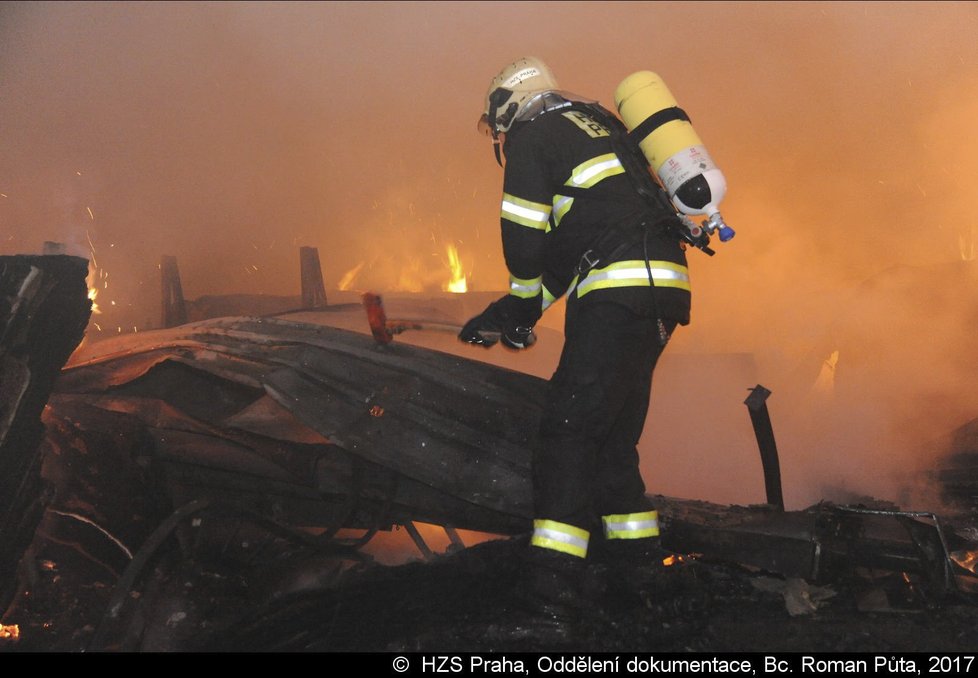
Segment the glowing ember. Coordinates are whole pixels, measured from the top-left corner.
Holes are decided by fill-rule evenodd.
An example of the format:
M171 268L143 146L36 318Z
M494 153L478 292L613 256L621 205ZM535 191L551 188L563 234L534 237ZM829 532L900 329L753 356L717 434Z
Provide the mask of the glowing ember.
M956 551L949 554L952 560L961 567L970 571L970 572L978 574L978 551Z
M11 625L0 625L0 640L18 640L20 636L19 626L15 624Z
M363 267L366 262L360 262L359 264L345 274L338 283L338 289L342 291L350 290L353 282Z
M466 277L463 271L457 250L454 244L449 244L446 249L451 273L451 280L443 286L443 290L454 293L463 293L467 292L467 286Z
M86 230L86 236L89 245L91 256L89 260L88 275L86 279L86 283L88 287L88 298L92 303L92 314L100 314L101 310L96 302L96 299L99 293L97 286L98 280L102 280L102 288L107 290L108 284L107 279L108 275L105 270L98 267L94 246L89 232ZM90 216L92 213L88 207Z
M89 272L86 281L88 288L88 298L92 303L92 315L102 313L96 301L99 291L96 286L97 283L96 278L97 269L94 263L94 255L92 259L89 263ZM107 287L107 282L105 284Z

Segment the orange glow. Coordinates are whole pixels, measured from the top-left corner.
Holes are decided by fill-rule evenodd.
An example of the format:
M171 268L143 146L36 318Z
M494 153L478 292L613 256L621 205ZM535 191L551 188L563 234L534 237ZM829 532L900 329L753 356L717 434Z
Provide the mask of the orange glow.
M452 277L449 282L443 285L443 290L454 293L463 293L467 292L467 286L466 277L463 271L461 263L457 249L454 244L449 244L446 249L447 254Z
M396 291L405 292L419 293L423 292L425 287L424 278L424 271L420 261L414 260L400 271L395 289Z
M969 234L959 234L959 248L961 259L965 261L973 261L976 257L976 240L978 240L978 227L972 225Z
M819 374L813 387L813 390L824 395L831 395L834 389L836 369L839 359L839 351L837 350L832 352L828 358L823 363Z
M11 625L0 625L0 640L18 640L20 636L19 626L15 624Z
M673 554L662 559L662 563L664 566L669 567L687 562L689 560L694 560L702 555L698 553L693 553L689 554Z
M951 559L957 564L963 568L973 573L978 573L978 551L955 551L950 554Z
M92 315L102 313L96 301L99 291L96 286L97 283L96 278L97 269L94 263L94 255L89 264L89 272L86 281L88 288L88 298L92 303ZM105 284L107 287L107 282Z
M366 262L361 262L345 273L338 284L338 289L342 291L350 290L353 282L363 267Z

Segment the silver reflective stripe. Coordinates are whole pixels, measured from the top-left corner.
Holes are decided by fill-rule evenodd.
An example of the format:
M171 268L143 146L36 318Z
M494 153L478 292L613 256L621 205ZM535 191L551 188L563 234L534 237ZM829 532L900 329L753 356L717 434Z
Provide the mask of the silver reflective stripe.
M589 533L585 530L566 524L555 521L545 520L534 520L534 530L531 543L535 546L559 551L582 558L586 557L589 539Z
M630 284L648 286L649 269L642 265L631 265L627 267L616 268L612 267L591 271L578 286L578 295L580 296L595 288L618 286L617 283L631 280ZM652 279L665 282L672 281L678 282L676 286L689 289L689 277L687 272L654 264L650 267Z
M544 286L542 286L542 292L543 296L542 301L542 310L545 311L555 300L556 302L556 297Z
M534 280L536 281L511 279L510 286L510 291L516 296L523 298L533 297L540 293L542 288L541 277Z
M539 228L544 228L549 218L549 212L534 209L518 205L512 202L503 200L501 209L503 213L512 215L518 218L516 223L523 223L525 226L527 221L532 222L534 225L539 224Z
M616 157L612 159L598 163L584 170L572 178L573 183L579 186L585 184L597 175L610 169L622 167L620 160Z
M560 222L568 211L569 211L574 201L574 197L562 196L555 196L553 208L554 225L558 226Z
M603 280L621 280L633 278L643 278L647 280L649 269L643 267L637 268L613 269L587 276L581 285L584 285ZM687 274L669 269L663 268L651 267L651 271L653 279L689 281L689 277Z
M636 538L650 536L659 536L659 526L657 518L657 513L653 511L635 514L602 516L606 535L610 538Z

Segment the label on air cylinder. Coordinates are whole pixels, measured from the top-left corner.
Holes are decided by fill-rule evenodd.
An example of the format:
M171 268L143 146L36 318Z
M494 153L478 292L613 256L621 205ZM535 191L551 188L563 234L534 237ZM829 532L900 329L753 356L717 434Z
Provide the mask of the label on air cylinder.
M717 167L703 145L698 145L684 149L667 159L661 166L657 172L669 195L673 196L686 181Z

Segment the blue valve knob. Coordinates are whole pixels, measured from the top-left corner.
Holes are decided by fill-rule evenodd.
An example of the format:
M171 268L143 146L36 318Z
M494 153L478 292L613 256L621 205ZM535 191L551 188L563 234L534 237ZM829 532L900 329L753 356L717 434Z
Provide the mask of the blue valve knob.
M716 231L721 242L725 242L731 240L735 235L735 231L726 224L719 212L714 212L709 218L702 223L703 227L707 232L712 233Z

